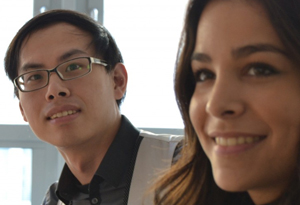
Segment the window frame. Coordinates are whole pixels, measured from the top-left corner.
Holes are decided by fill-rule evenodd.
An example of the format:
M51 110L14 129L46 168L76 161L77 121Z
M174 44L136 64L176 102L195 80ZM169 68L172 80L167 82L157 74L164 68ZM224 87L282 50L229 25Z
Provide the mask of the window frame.
M64 162L62 158L55 147L40 140L35 136L31 129L28 125L0 125L0 147L7 148L25 148L32 149L32 179L31 202L32 205L41 204L42 200L45 195L46 191L52 183L58 180L58 178L60 175Z

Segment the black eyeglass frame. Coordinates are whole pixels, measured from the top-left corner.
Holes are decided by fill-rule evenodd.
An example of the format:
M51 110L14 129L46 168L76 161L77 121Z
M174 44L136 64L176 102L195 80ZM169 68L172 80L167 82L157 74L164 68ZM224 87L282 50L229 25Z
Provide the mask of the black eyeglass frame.
M30 92L35 91L41 89L45 87L49 84L50 73L53 72L55 72L59 77L62 81L67 81L72 80L83 77L90 73L92 70L92 64L97 64L107 67L108 65L105 61L94 57L77 57L79 58L74 58L59 64L54 68L49 70L45 69L39 69L32 71L27 72L22 74L18 76L13 80L15 87L17 87L19 91L24 92ZM88 72L82 75L72 78L64 79L62 75L57 71L57 68L64 64L77 59L82 59L84 58L89 60L89 62L90 68ZM21 88L17 82L19 78L29 73L37 72L38 71L46 71L48 74L47 83L43 86L36 89L26 91L22 89Z

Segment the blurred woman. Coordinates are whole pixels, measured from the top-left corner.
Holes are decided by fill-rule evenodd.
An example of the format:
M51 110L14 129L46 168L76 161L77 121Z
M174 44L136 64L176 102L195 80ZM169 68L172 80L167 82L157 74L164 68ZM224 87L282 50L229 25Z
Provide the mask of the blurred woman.
M175 82L175 89L177 101L185 124L186 145L183 150L182 157L176 164L157 184L155 198L155 204L183 204L219 205L274 204L300 204L299 173L300 114L300 0L190 0L188 7L178 55Z

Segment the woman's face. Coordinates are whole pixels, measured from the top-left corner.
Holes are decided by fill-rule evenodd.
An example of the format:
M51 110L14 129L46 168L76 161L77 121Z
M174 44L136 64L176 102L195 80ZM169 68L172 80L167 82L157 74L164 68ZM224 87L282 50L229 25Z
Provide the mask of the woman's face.
M228 191L248 191L255 203L266 203L279 197L293 178L295 173L299 147L300 123L300 69L289 59L284 47L261 7L257 5L235 0L225 1L216 0L209 3L206 7L199 21L195 49L191 59L191 63L196 82L195 90L191 99L189 114L202 146L211 163L214 178L219 187Z

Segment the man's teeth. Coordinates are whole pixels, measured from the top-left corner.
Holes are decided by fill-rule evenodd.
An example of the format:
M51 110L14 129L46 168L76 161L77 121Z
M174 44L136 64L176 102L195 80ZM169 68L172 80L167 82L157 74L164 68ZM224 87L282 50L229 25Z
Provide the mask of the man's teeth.
M54 119L62 117L76 113L78 111L72 110L67 110L69 111L65 111L57 113L51 116L50 119Z
M215 140L217 145L226 146L233 146L238 145L249 144L254 143L260 140L260 137L245 137L241 136L239 137L232 138L216 137Z

